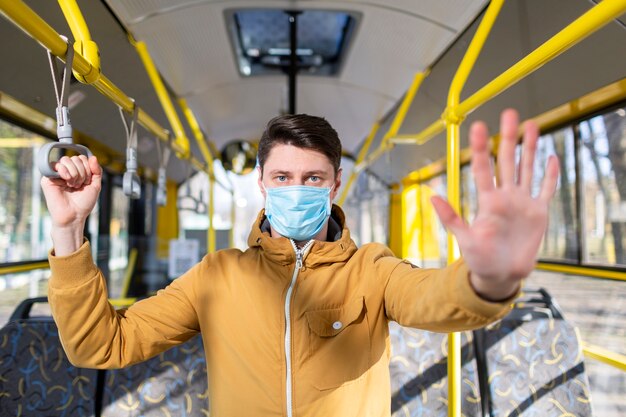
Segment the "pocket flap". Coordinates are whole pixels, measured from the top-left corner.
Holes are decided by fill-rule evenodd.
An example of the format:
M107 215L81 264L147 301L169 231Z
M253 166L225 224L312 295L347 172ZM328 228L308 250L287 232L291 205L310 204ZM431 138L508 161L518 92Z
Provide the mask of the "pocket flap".
M359 297L340 308L310 311L305 313L310 329L319 336L324 337L331 337L338 334L351 324L360 318L365 307L364 297Z

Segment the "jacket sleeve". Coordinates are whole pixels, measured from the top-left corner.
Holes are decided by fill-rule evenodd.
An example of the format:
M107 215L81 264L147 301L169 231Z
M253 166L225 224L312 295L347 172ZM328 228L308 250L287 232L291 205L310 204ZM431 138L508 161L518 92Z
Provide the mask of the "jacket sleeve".
M199 332L198 320L193 301L195 297L193 289L194 275L198 273L198 265L163 289L154 296L138 302L126 309L117 310L108 302L106 283L103 275L93 262L89 243L85 242L77 252L63 257L49 256L51 275L48 291L49 301L53 317L57 325L62 345L71 363L79 367L108 369L119 368L148 359L173 346L184 342Z
M512 302L518 294L500 302L490 302L477 295L471 286L469 280L469 270L462 258L442 269L422 269L414 266L410 263L393 257L382 257L377 260L379 270L387 275L387 280L384 295L385 310L387 317L403 326L413 327L438 332L448 332L475 329L482 327L505 316L510 311Z

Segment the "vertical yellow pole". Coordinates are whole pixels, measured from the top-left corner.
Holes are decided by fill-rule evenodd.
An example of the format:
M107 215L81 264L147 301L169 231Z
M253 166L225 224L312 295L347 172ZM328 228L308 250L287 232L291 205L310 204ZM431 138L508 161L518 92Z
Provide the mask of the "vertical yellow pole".
M460 332L449 333L448 340L448 416L461 417L461 347ZM460 204L459 181L460 167L459 155L460 129L460 122L452 123L447 123L447 186L448 200L454 210L458 213ZM456 241L454 235L448 231L447 235L448 263L452 263L458 256L456 249Z
M399 191L399 185L395 184L391 187L389 214L389 247L396 256L402 256L403 250L403 224L402 195Z
M447 106L443 116L446 125L447 135L447 186L448 200L453 209L458 213L460 212L460 125L465 115L458 113L461 92L468 77L478 57L505 0L492 0L453 78L448 95ZM460 333L450 333L448 339L448 416L455 417L460 417L462 400L461 389L461 342ZM448 265L458 258L455 236L448 231L447 237L448 245Z
M207 247L208 253L213 253L216 251L215 232L214 224L213 220L214 216L214 200L215 180L213 176L209 176L209 198L208 211L209 223L207 235Z
M207 236L207 249L208 253L214 253L216 248L215 243L215 232L213 220L214 214L214 197L215 179L213 166L214 158L209 148L205 137L193 112L192 112L184 98L179 98L178 103L182 111L185 116L192 131L197 144L206 163L208 168L209 184L209 208L208 213L209 219L209 224Z

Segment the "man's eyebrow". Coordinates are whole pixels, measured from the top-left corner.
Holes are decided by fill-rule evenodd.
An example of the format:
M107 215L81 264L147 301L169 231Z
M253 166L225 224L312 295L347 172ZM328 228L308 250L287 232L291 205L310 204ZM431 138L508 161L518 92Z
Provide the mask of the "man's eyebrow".
M289 175L292 173L289 171L276 169L268 172L270 173L268 174L273 175Z
M321 170L315 170L311 171L308 171L304 172L304 176L308 177L309 176L321 176L328 175L328 172Z

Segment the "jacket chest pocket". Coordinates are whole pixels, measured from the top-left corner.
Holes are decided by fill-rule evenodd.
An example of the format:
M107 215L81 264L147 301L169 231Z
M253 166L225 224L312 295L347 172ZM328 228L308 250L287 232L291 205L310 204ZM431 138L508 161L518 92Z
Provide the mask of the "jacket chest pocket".
M309 328L309 344L311 363L314 368L313 385L320 390L332 389L358 378L366 372L371 365L371 348L370 335L364 298L360 297L349 302L340 308L310 311L305 313Z

